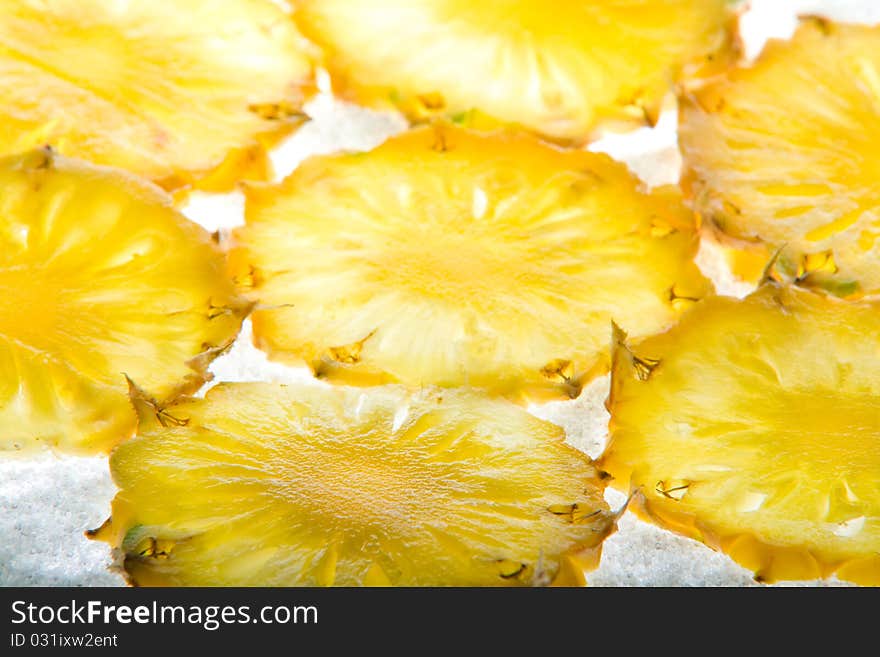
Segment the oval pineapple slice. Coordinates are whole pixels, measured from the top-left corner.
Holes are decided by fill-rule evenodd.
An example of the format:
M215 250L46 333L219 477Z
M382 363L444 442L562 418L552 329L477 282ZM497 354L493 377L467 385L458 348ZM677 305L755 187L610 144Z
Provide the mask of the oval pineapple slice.
M204 188L223 189L242 177L265 177L268 161L263 147L292 129L301 119L300 106L312 80L311 63L288 14L269 0L182 0L175 2L132 0L122 3L103 0L0 0L0 81L4 90L0 103L0 154L10 154L50 143L59 152L100 164L122 167L173 189L200 179Z
M703 541L725 552L764 581L819 578L832 575L864 585L880 585L880 315L877 301L843 301L825 294L767 283L744 300L723 297L709 298L697 305L671 330L630 347L617 334L610 399L610 440L599 464L616 478L615 485L637 490L635 507L662 526Z
M26 450L44 446L85 453L103 450L132 433L137 422L128 397L127 377L164 399L195 389L207 379L206 369L211 359L233 340L249 307L235 292L232 282L226 277L224 257L205 231L176 212L163 191L126 173L73 161L43 149L0 160L0 450Z
M551 6L539 0L502 1L420 0L294 0L296 18L303 33L324 48L327 68L343 95L369 105L393 104L415 119L439 114L449 116L475 109L497 121L518 124L562 142L585 142L600 125L656 123L664 97L678 79L703 75L729 62L737 51L733 27L734 23L729 0L614 0L597 3L578 0L557 0Z
M791 41L771 41L753 66L736 69L684 99L680 125L680 139L686 170L683 183L701 217L742 248L766 246L771 252L784 246L778 260L779 272L845 296L880 291L880 142L880 27L839 24L820 19L805 18Z
M161 410L140 400L141 422L137 436L119 446L111 456L111 472L119 488L108 523L89 535L109 541L131 583L141 585L206 586L346 586L369 585L418 586L490 586L547 584L560 577L583 577L572 561L596 563L603 539L614 530L616 518L603 499L604 480L587 456L564 443L564 431L507 402L487 399L469 391L424 391L411 396L398 387L377 387L366 393L356 389L247 383L217 385L202 399L190 399Z
M511 133L484 134L448 126L424 126L390 139L372 152L311 158L281 184L247 190L246 226L236 231L232 259L236 277L250 287L261 305L253 315L255 342L273 357L310 365L317 376L358 385L391 382L448 386L470 385L515 398L576 397L585 382L608 367L607 331L612 318L631 327L636 335L651 334L675 321L681 309L711 289L691 259L697 247L692 216L682 206L676 189L645 192L624 166L601 154L560 151L526 135Z

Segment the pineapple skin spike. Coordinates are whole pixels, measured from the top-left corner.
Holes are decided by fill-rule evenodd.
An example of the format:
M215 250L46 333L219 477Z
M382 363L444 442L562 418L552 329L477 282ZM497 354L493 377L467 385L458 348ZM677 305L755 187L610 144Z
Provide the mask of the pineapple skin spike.
M608 445L596 464L612 476L611 486L630 493L630 507L638 517L719 550L755 574L756 581L814 580L833 576L864 586L880 586L880 499L864 475L880 462L880 411L861 408L879 398L880 351L858 352L858 342L869 343L865 335L878 335L880 311L877 301L843 301L827 293L774 283L771 279L744 300L720 297L706 299L687 312L677 326L656 337L630 342L622 330L614 328L611 387L606 405L610 413ZM834 426L861 430L861 452L842 455L848 436L822 435L827 444L818 446L807 438L799 449L782 440L806 410L791 409L791 418L778 430L758 412L726 416L735 400L717 399L709 406L688 413L688 403L712 392L707 387L738 389L731 379L719 381L712 372L726 356L709 353L704 359L691 352L718 347L747 329L759 336L729 360L731 367L749 368L749 362L759 362L761 368L738 376L775 380L760 397L740 402L743 407L777 406L783 412L781 397L792 389L810 392L810 375L822 386L845 387L825 380L823 366L801 361L811 358L819 360L847 341L855 342L841 358L841 373L848 372L856 388L846 391L866 416L849 421L845 415ZM814 348L799 346L797 352L773 351L761 342L786 333L782 325L808 324L818 336L837 331L849 336L832 345L820 336ZM757 443L731 442L749 427L765 432ZM774 492L773 482L790 474L798 484L782 493ZM785 473L764 472L760 465L780 461ZM859 374L860 352L868 362ZM794 430L808 432L810 419ZM763 450L761 461L749 455L755 450ZM760 382L748 379L750 388L757 391ZM775 441L783 445L778 455L772 449ZM817 401L826 393L822 391L812 393ZM687 497L698 492L703 502ZM757 519L766 507L768 516ZM708 340L712 346L696 347Z
M693 261L699 242L693 216L682 204L678 190L667 186L647 191L625 167L602 154L560 150L525 134L508 130L484 132L438 123L409 130L367 153L341 154L311 158L279 185L246 188L246 225L233 233L230 258L232 276L257 304L253 317L255 345L282 363L308 365L320 379L352 385L473 386L521 403L577 397L584 385L609 369L606 329L611 319L627 324L636 335L647 335L672 325L684 308L713 290ZM616 294L605 294L595 280L609 274L618 286ZM418 154L418 167L408 164Z
M0 452L25 454L49 448L68 453L88 455L105 452L134 432L136 421L127 390L133 382L150 390L162 402L193 392L211 378L207 366L232 344L252 304L238 293L226 273L225 255L206 231L174 210L171 198L161 189L126 172L66 158L47 147L0 159L0 437Z
M552 13L538 0L510 3L493 1L429 0L386 2L354 2L350 0L294 0L294 17L301 31L323 50L322 65L330 74L337 95L366 106L402 111L414 124L445 118L479 129L514 125L566 146L583 145L609 131L625 131L655 123L674 94L719 73L739 58L742 50L737 27L741 4L730 0L662 0L658 3L630 0L609 3L557 2ZM643 45L638 57L631 56L631 42ZM383 29L391 31L393 39L381 33Z
M85 535L111 545L117 567L133 586L526 586L531 585L584 586L584 572L597 566L603 540L615 530L619 513L610 511L602 496L604 479L587 456L565 444L562 429L533 417L508 402L483 398L469 390L426 389L415 394L397 386L376 387L365 393L357 389L222 383L207 392L205 399L181 399L161 409L150 403L142 404L138 436L117 447L111 456L111 472L120 491L112 503L111 519Z
M108 7L106 0L0 0L0 77L7 91L0 103L0 154L7 155L50 143L59 153L104 165L120 167L147 178L183 198L186 190L229 191L241 180L267 180L273 175L267 151L296 129L306 118L301 106L314 94L314 48L297 32L288 12L269 0L185 0L174 5L143 0L133 0Z

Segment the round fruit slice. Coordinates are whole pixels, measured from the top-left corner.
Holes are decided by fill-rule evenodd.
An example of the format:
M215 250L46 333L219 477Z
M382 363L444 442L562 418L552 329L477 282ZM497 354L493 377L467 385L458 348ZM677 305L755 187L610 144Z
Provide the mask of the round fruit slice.
M119 446L111 456L111 471L120 490L112 505L112 519L89 535L110 541L130 582L137 585L210 586L452 586L536 585L574 574L582 580L582 571L571 567L571 559L595 564L604 538L614 530L616 518L603 499L604 480L586 455L565 444L563 431L509 403L487 399L468 391L426 391L410 396L399 387L373 388L368 394L355 389L254 384L219 384L202 399L185 400L163 409L136 399L142 418L137 437Z
M0 450L24 450L42 445L86 453L104 449L132 433L137 422L129 400L126 376L163 399L197 388L205 381L208 362L235 338L249 306L235 294L233 283L225 277L225 260L208 233L173 210L165 192L126 173L69 160L44 149L0 160Z
M736 69L684 99L679 134L686 167L684 183L696 209L706 221L743 248L765 244L769 254L783 247L777 262L780 272L846 296L880 291L880 53L880 27L839 24L813 18L803 20L791 42L771 41L753 66Z
M360 385L381 382L450 386L471 385L513 397L576 397L585 381L608 368L607 334L612 318L641 335L652 334L673 322L681 309L711 289L691 259L697 247L692 215L684 209L675 189L646 193L624 167L602 154L560 151L531 137L513 133L484 134L446 126L422 127L391 139L372 152L311 158L280 185L248 189L245 227L237 231L233 260L237 278L251 287L261 306L254 316L255 342L274 356L309 364L318 376Z
M763 581L818 578L832 575L864 585L880 585L880 305L875 301L846 302L824 293L766 284L744 300L720 297L706 299L686 314L674 329L628 348L617 334L609 402L611 438L600 464L614 476L617 484L637 492L635 506L660 525L700 540L728 554Z
M327 68L343 95L371 105L393 104L415 119L438 115L454 115L474 109L497 121L518 124L563 142L583 142L593 136L598 125L655 123L665 96L679 79L701 76L729 63L737 51L729 0L615 0L596 3L579 0L558 0L550 6L541 0L500 1L422 0L295 0L295 17L304 33L324 49Z
M301 122L301 103L311 84L312 67L289 15L269 0L181 0L176 2L83 0L0 0L0 81L4 90L0 103L0 154L11 154L48 143L64 154L101 164L123 167L172 189L199 179L203 188L223 189L243 177L264 177L269 163L263 148Z

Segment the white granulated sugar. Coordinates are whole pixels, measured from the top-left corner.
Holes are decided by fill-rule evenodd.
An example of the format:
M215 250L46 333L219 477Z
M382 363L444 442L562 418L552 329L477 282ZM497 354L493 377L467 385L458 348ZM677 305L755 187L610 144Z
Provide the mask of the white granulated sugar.
M228 352L213 362L209 369L215 379L203 388L200 393L222 381L228 382L267 381L284 384L291 383L303 383L329 387L329 384L316 380L307 367L296 368L290 367L269 360L265 353L256 348L252 342L252 328L250 319L245 319L239 337Z
M604 405L609 389L610 376L606 375L586 385L577 399L570 401L551 402L539 405L530 405L528 409L532 414L542 419L556 423L565 430L567 442L572 446L586 453L593 458L598 458L604 449L609 415Z
M109 477L107 457L85 458L61 457L45 454L40 456L4 456L0 462L0 585L9 586L107 586L124 584L119 574L108 571L109 553L106 545L85 539L83 531L100 526L109 514L109 502L116 491Z
M100 525L108 515L115 489L109 476L106 458L73 458L46 454L38 457L1 456L0 470L0 585L124 585L122 577L108 570L110 554L107 545L86 540L82 531ZM750 574L727 557L693 540L683 538L643 522L627 511L621 518L617 533L605 541L601 565L588 577L593 586L756 586ZM272 153L278 176L283 178L308 155L371 148L406 127L402 117L368 111L321 96L307 107L313 119ZM794 28L796 14L822 14L849 21L880 22L880 3L870 0L806 1L754 0L742 23L748 56L755 56L768 36L788 36ZM608 135L590 147L625 161L649 186L676 183L681 160L676 147L676 115L674 108L664 113L658 126L624 135ZM529 407L535 415L562 426L570 444L596 458L605 446L608 415L604 407L609 381L607 376L588 385L578 399ZM305 368L291 368L271 361L251 344L251 323L246 320L241 336L232 349L210 367L216 381L246 381L303 382L319 385ZM194 194L184 212L207 229L223 233L243 223L243 195L239 192L222 195ZM742 296L750 287L735 280L727 269L716 246L704 242L697 263L713 279L720 293ZM620 508L626 499L619 492L609 491L606 498L614 508ZM826 586L840 583L832 581L793 583Z

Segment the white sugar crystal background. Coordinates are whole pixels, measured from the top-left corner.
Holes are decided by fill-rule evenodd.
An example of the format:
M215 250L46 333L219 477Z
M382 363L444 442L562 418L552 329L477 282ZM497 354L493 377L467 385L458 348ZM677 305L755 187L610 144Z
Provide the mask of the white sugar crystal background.
M100 525L109 514L110 502L116 490L109 476L107 458L73 458L47 454L39 457L0 456L0 586L116 586L125 584L119 575L109 570L109 548L104 544L86 540L82 531ZM646 524L627 512L620 521L618 532L605 542L600 567L587 576L592 586L756 586L750 574L726 557L696 542ZM370 149L406 126L399 116L368 112L321 96L308 109L314 119L272 154L278 174L283 177L310 154ZM794 29L797 14L820 14L841 20L880 23L880 0L752 0L750 9L741 20L747 55L756 55L768 37L788 37ZM680 161L675 143L675 112L667 112L654 130L644 129L624 135L610 135L591 146L624 161L650 185L677 182ZM608 389L608 376L590 384L577 400L530 407L531 413L564 427L571 444L596 458L604 447L608 417L603 405ZM241 336L230 351L211 366L216 381L314 382L307 371L272 363L250 344L250 322L246 322ZM240 193L194 197L184 212L210 230L224 230L242 223L243 201ZM733 281L712 248L704 246L698 261L721 293L743 295L749 288ZM609 490L608 502L619 506L624 496ZM808 585L839 585L833 580L798 583Z

